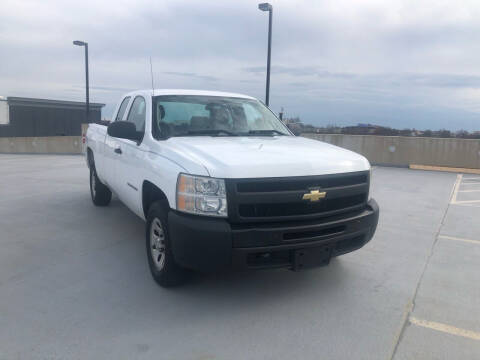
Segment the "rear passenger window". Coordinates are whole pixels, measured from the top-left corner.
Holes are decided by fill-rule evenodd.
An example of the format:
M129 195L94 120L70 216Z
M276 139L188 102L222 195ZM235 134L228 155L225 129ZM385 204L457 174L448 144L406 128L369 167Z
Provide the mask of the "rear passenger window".
M128 116L127 121L134 123L136 127L136 130L140 132L144 132L145 127L146 111L146 105L145 100L142 96L137 96L134 100L129 112Z
M122 102L116 116L115 121L119 121L123 119L124 114L130 99L130 98L128 95Z

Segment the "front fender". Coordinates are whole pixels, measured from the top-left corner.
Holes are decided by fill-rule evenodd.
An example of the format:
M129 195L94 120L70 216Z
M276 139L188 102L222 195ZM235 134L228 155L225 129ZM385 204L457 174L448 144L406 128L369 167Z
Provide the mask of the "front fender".
M147 180L159 188L165 195L168 201L170 208L175 209L176 207L176 186L178 174L182 172L187 172L187 170L177 163L159 154L153 153L149 153L147 156L147 160L145 164L145 176L144 180Z

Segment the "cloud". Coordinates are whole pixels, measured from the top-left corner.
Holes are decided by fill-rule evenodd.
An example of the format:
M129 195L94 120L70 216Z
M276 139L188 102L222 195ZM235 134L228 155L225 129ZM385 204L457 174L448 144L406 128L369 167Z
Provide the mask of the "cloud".
M311 66L303 66L298 67L288 66L275 65L271 67L271 74L283 74L295 76L311 76L317 74L319 70L317 67ZM262 74L266 72L266 66L253 66L249 67L246 67L241 70L249 73L258 74Z
M387 2L379 0L327 0L317 1L299 0L290 2L271 0L274 7L272 50L271 105L276 112L283 106L287 114L298 115L308 122L322 124L332 121L348 124L372 120L387 124L422 123L416 127L436 127L439 119L448 117L451 128L475 127L475 119L480 110L480 63L476 60L480 55L480 43L476 40L480 31L480 2L453 2L393 0ZM0 56L0 95L83 100L84 72L83 49L72 45L72 40L89 41L91 101L106 103L106 117L118 101L120 93L151 86L149 57L152 57L155 86L166 88L189 88L232 91L246 93L263 99L264 91L268 16L257 9L257 1L211 0L196 2L181 0L136 1L116 0L71 2L62 0L26 1L3 0L0 16L0 47L6 56Z
M469 75L447 74L424 74L420 75L416 74L410 74L405 77L405 80L411 82L412 85L427 86L433 87L437 87L470 88L480 88L480 76L476 75Z
M181 72L170 71L166 72L162 72L165 74L170 75L180 76L190 78L194 78L209 81L216 81L219 79L215 77L208 75L200 75L195 73L187 72Z
M332 72L312 66L297 67L289 66L275 65L271 67L271 74L286 75L305 77L335 78L351 78L357 76L357 75L349 73L336 72ZM266 73L266 66L254 66L252 67L246 67L241 70L246 71L244 72L252 73L257 75Z
M89 88L92 90L104 91L109 92L128 92L133 90L133 89L125 87L121 87L103 86L90 86ZM79 89L85 89L85 86L78 85L74 85L72 86L76 91Z

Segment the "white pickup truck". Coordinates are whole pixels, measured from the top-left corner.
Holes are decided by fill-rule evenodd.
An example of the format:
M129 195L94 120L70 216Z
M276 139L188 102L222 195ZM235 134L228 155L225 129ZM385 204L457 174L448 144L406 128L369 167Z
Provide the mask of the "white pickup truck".
M295 136L268 108L255 98L231 93L183 90L146 90L127 93L119 103L109 127L91 123L86 134L87 161L90 171L90 186L93 203L98 206L108 205L114 192L129 209L146 221L146 246L148 262L153 277L162 287L180 284L189 270L208 272L235 269L287 268L296 270L329 264L330 258L361 248L373 237L378 221L379 207L369 195L371 166L363 156L322 142Z

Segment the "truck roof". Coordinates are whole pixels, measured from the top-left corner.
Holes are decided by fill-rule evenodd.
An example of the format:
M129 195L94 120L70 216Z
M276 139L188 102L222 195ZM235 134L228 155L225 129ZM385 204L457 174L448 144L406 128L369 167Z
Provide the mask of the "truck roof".
M250 99L256 99L252 97L247 95L235 93L216 91L201 90L183 89L154 89L152 94L152 89L146 89L134 91L129 94L133 95L137 93L150 93L154 96L167 95L194 95L213 96L230 97Z

